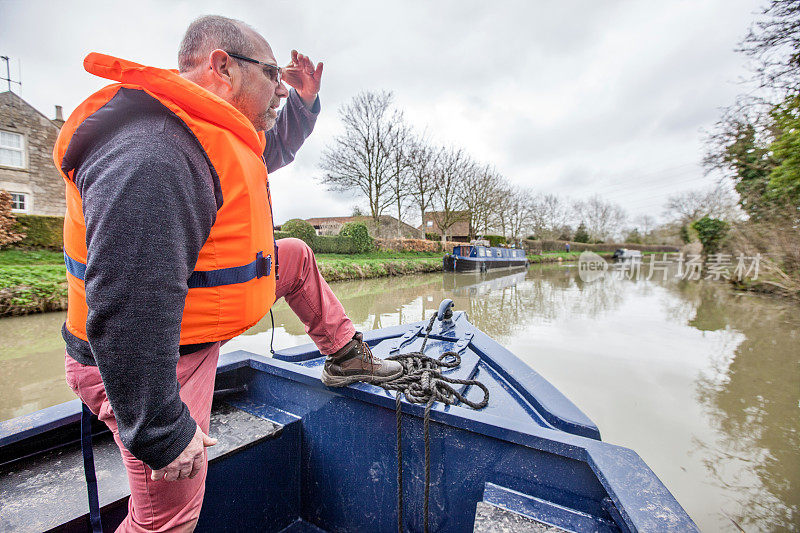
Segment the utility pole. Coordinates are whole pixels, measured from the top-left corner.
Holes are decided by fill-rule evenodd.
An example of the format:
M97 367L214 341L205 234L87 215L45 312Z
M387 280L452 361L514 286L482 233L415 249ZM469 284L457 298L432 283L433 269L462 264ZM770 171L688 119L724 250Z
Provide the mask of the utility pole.
M0 77L0 81L1 80L7 81L8 87L8 91L12 91L12 83L19 85L21 89L22 82L18 81L12 80L10 74L10 61L8 56L0 56L0 59L4 60L6 65L6 78Z

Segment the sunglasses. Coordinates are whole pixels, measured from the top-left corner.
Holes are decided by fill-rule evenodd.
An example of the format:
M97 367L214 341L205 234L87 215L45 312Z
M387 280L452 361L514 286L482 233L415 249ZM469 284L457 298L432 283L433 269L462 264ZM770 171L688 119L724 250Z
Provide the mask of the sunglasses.
M226 52L229 56L239 60L261 65L266 76L276 83L280 83L282 75L282 68L278 66L256 60L236 53Z

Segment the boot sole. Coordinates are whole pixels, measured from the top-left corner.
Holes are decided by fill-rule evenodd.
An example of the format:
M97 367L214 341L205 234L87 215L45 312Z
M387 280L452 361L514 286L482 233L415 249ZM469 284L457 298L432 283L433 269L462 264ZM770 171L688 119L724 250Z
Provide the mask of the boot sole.
M356 382L363 382L373 384L383 383L398 378L403 374L402 368L400 371L393 375L382 377L366 374L368 375L337 376L331 375L324 370L323 370L321 379L323 384L330 387L343 387Z

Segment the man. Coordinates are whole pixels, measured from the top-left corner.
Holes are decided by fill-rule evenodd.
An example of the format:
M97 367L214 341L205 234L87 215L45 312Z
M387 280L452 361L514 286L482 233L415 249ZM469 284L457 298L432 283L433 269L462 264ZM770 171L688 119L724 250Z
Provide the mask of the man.
M312 251L301 241L289 238L274 244L267 173L288 164L311 131L320 108L318 96L323 67L293 50L289 66L280 69L266 40L243 22L210 15L190 24L180 48L178 73L91 53L84 62L86 71L117 82L88 97L64 124L53 154L66 182L68 210L65 218L64 247L68 273L69 309L63 332L67 347L65 362L67 382L84 402L112 430L127 469L131 493L128 513L120 531L192 531L202 504L207 463L205 448L217 442L207 435L219 345L249 328L265 315L276 298L284 297L306 326L307 331L322 353L327 355L322 382L337 387L359 380L381 382L401 375L400 364L374 358L317 269ZM279 114L276 110L282 98L288 101Z

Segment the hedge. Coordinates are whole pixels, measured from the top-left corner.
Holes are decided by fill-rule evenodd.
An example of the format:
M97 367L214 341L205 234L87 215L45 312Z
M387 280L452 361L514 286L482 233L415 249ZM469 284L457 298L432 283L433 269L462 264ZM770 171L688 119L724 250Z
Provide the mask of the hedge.
M548 252L561 252L566 251L566 244L570 243L570 251L613 252L620 248L625 248L634 250L664 253L674 252L678 252L679 248L675 246L665 245L651 245L628 243L614 243L592 244L569 241L547 240L537 240L527 239L522 242L526 250L537 254Z
M440 238L436 241L417 239L401 239L393 238L391 239L375 239L375 246L380 251L403 252L442 252L442 246ZM466 243L449 241L445 245L445 251L452 251L453 247L465 244Z
M352 254L361 253L360 247L352 238L340 235L333 236L316 236L312 245L312 250L316 253L327 253Z
M47 248L57 250L62 249L63 243L63 233L64 217L35 215L15 214L16 221L15 230L26 234L25 238L14 245L20 247L32 247Z
M491 247L495 247L500 246L507 243L506 237L498 235L483 235L484 239L489 241Z
M374 240L370 235L367 226L362 222L348 222L343 225L339 232L339 236L346 237L351 239L357 251L356 253L365 253L374 250Z

